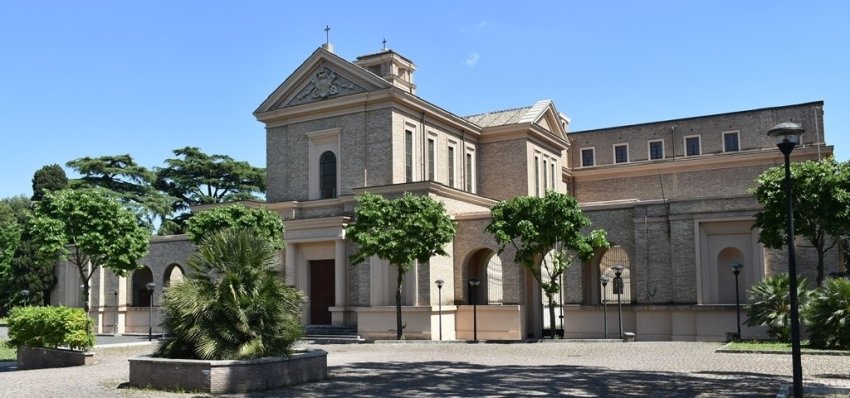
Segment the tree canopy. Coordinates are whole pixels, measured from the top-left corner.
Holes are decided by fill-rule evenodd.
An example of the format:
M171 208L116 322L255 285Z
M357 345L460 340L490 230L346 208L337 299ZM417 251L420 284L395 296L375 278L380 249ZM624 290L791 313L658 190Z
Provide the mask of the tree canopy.
M498 245L500 254L508 245L516 249L515 261L529 269L549 299L550 325L553 337L555 336L554 295L560 291L560 277L576 259L586 260L592 257L596 250L609 247L605 230L594 230L586 234L582 233L582 229L589 227L591 222L581 211L575 198L569 195L549 190L544 197L521 196L497 203L491 210L492 221L485 230L493 235Z
M122 277L139 266L137 261L147 253L150 235L148 230L138 224L136 216L102 189L82 189L80 190L63 190L45 195L42 201L36 203L34 207L34 216L31 223L33 241L41 254L50 255L57 253L76 266L84 286L83 291L84 308L88 312L89 284L91 276L102 266Z
M377 195L367 193L357 199L355 210L355 223L346 226L346 236L358 245L358 251L349 258L353 265L362 263L372 256L376 256L397 267L396 311L397 315L397 338L402 339L401 292L404 274L414 266L414 262L425 263L435 255L448 255L443 247L455 237L455 225L446 212L443 204L427 196L419 196L408 193L397 199L389 200Z
M0 261L0 293L0 297L0 307L10 303L24 303L24 297L18 297L19 292L25 289L31 293L26 298L27 303L41 304L46 303L46 299L54 283L53 266L57 256L48 256L36 254L32 239L32 229L30 224L32 202L24 196L17 196L0 200L0 231L0 241L8 233L18 231L18 240L10 261ZM8 219L2 215L7 213L2 209L8 209L14 217L17 227L10 225ZM4 244L0 243L0 247L8 247Z
M176 157L164 160L167 166L156 170L156 184L157 188L182 201L175 210L187 210L189 206L219 203L241 200L256 199L256 195L265 193L265 169L251 166L248 162L237 161L226 155L210 155L203 153L198 147L185 147L172 151Z
M69 161L66 165L80 174L82 178L71 180L71 188L90 188L99 187L114 195L118 200L132 208L141 222L152 229L156 218L164 222L171 211L171 205L174 199L154 189L155 174L143 166L137 164L130 154L94 157L85 157Z
M187 227L187 233L193 242L199 243L209 236L222 230L230 228L244 228L252 230L258 236L269 242L274 249L282 249L284 245L283 238L284 226L279 214L264 208L250 208L239 204L217 206L209 210L199 212L189 219Z
M46 190L47 191L55 191L67 188L68 186L68 179L62 167L57 164L51 164L42 167L34 173L32 180L32 186L33 194L31 200L36 201L41 200Z
M824 278L824 255L836 245L840 236L847 234L850 229L850 165L843 162L837 162L832 157L817 161L808 161L791 164L793 194L792 199L794 210L794 235L802 237L812 244L818 254L817 275L817 285L820 286ZM751 191L763 208L756 216L754 228L760 228L759 239L767 248L781 249L786 244L786 220L787 216L784 178L785 178L784 166L777 166L767 170L757 178L755 188Z

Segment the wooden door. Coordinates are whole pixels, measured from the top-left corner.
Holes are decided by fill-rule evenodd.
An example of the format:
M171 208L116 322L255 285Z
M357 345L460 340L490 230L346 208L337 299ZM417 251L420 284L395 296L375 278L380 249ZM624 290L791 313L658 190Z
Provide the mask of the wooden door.
M310 261L310 324L331 324L331 313L328 308L335 305L335 260L320 260L316 261Z

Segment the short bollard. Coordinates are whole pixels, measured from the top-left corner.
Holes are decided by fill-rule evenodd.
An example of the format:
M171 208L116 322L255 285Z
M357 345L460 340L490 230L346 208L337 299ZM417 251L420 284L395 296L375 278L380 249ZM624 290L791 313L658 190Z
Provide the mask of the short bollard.
M634 342L635 340L635 333L631 332L624 332L623 335L623 342Z

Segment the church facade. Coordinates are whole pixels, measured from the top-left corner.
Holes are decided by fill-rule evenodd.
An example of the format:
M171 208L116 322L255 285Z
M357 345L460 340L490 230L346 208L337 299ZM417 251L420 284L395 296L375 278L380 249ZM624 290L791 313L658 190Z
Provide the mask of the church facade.
M508 250L498 254L495 240L484 231L493 204L521 195L542 195L549 190L575 195L594 227L606 229L612 246L585 263L573 265L564 276L556 322L567 338L598 338L618 335L616 304L622 302L623 330L636 333L639 340L722 340L735 329L735 279L728 265L743 264L737 289L743 298L747 288L766 275L786 270L785 252L765 248L759 243L752 222L760 207L748 191L761 172L784 161L766 132L777 123L791 121L804 126L803 144L792 153L793 160L819 159L832 153L824 138L822 101L580 132L569 132L570 120L548 99L520 108L462 117L416 96L415 63L390 49L349 61L337 56L327 44L310 55L255 111L255 118L266 126L267 202L264 206L280 214L286 227L280 274L290 284L304 291L309 299L301 318L305 324L355 327L362 337L395 338L395 268L377 258L352 266L347 259L358 248L345 237L345 226L352 223L356 198L366 191L392 197L408 191L441 200L457 225L457 237L445 248L449 254L415 266L404 281L403 333L407 339L472 339L475 317L478 339L515 340L541 336L548 320L539 286ZM144 294L142 287L150 280L163 287L180 276L193 247L183 236L154 238L143 269L123 279L100 272L92 283L92 311L101 333L131 333L146 330L145 310L160 303L162 288ZM73 273L58 267L59 286L54 293L54 302L73 303L77 296ZM814 250L801 245L798 259L803 274L814 280ZM623 289L601 284L602 276L612 277L615 263L625 266ZM827 259L826 272L840 271L838 254ZM762 331L745 327L743 337L760 336ZM482 285L471 293L468 281L477 277ZM478 305L473 317L472 294ZM607 310L608 330L602 329Z

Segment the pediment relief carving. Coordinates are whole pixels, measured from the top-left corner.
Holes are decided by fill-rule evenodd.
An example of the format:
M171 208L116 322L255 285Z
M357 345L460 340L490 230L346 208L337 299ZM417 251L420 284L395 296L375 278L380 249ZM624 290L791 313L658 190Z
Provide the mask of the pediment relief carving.
M335 72L323 63L309 78L309 80L305 87L298 92L285 106L292 106L315 102L331 98L360 93L366 91L366 89Z

